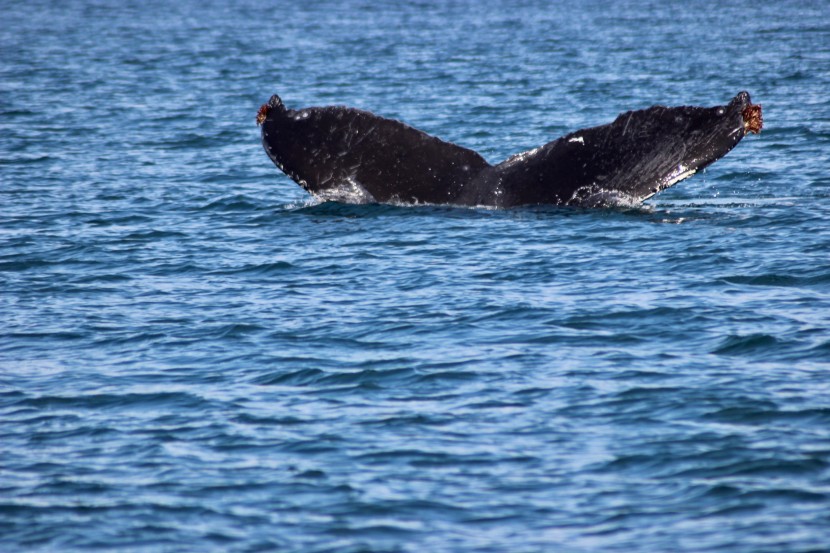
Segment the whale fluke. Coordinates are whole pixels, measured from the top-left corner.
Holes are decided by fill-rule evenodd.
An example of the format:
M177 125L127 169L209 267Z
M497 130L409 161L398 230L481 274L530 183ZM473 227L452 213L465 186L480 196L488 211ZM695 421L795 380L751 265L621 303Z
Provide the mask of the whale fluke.
M432 136L399 121L383 118L363 110L339 106L288 110L276 94L257 113L257 123L261 124L263 146L275 165L312 194L323 199L355 203L449 204L453 205L507 207L530 205L564 205L590 207L643 201L695 173L728 153L749 132L759 133L763 124L761 106L752 104L748 92L740 92L727 105L711 107L653 107L621 114L613 123L576 131L532 150L515 155L494 166L473 151Z

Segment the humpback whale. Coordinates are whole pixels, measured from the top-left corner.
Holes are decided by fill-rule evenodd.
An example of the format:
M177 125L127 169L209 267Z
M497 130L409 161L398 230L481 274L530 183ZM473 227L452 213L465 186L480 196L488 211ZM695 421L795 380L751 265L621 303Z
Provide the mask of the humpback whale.
M539 147L513 156L494 166L474 151L442 140L399 121L381 117L367 111L340 106L287 109L278 95L273 95L257 114L264 149L276 166L306 190L321 199L355 203L445 204L464 206L506 207L540 205L592 207L639 203L686 178L724 156L748 133L759 133L763 124L761 106L752 104L748 92L738 93L728 104L714 107L658 106L622 113L612 123L576 131Z

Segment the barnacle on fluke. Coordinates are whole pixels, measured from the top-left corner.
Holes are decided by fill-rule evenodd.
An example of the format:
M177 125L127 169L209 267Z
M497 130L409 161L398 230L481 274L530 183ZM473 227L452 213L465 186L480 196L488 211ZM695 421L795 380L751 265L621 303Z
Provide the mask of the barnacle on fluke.
M268 103L261 105L258 111L256 118L257 125L261 125L267 117L269 109Z
M759 134L763 126L762 107L760 104L748 104L742 111L742 115L746 130L755 134Z

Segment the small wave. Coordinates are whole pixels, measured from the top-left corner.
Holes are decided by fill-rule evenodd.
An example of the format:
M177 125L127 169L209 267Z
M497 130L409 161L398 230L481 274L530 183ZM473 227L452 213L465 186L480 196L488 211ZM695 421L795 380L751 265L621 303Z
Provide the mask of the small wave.
M125 282L133 280L132 276L120 273L110 273L108 274L103 274L81 275L72 279L72 284L90 284L98 282Z
M754 333L745 336L737 335L731 335L722 341L720 345L711 352L712 354L729 355L740 355L758 353L782 346L782 342L777 338L768 334L758 333Z
M32 340L45 340L66 341L71 341L83 339L88 337L86 334L74 331L63 331L57 330L53 332L42 331L44 332L16 332L5 334L6 337L11 339ZM20 347L25 347L21 345Z
M412 369L405 368L393 369L367 369L350 372L330 372L314 368L306 368L295 371L287 372L282 371L258 377L253 380L254 383L263 385L302 386L314 385L319 386L360 386L365 385L384 386L410 379L416 372Z
M223 197L212 201L196 209L199 211L235 212L242 211L259 211L267 207L260 203L242 194L237 194L229 196Z
M58 409L77 408L90 409L140 406L145 407L166 405L189 409L198 409L207 405L207 401L201 398L185 392L161 392L159 393L125 393L121 394L107 393L65 396L47 395L19 400L17 404L43 409Z
M259 325L246 323L232 323L221 326L212 330L211 334L217 339L241 337L267 330L265 328Z
M401 213L414 213L402 207L389 204L352 204L333 201L325 201L323 202L301 205L292 210L293 213L352 218L378 217L390 214Z
M58 161L58 158L45 154L34 154L26 155L20 154L18 155L9 156L4 159L0 157L0 166L7 165L34 165L47 162Z
M453 382L461 382L475 380L481 376L478 373L465 371L450 371L444 370L422 375L418 378L418 382L425 383L434 383L438 382L442 383Z
M157 263L148 270L148 274L157 275L187 274L190 273L201 274L207 272L207 268L196 264L184 261L186 262L161 263Z
M128 215L124 215L107 218L96 217L85 222L93 226L105 227L114 226L125 226L135 224L139 224L152 221L152 217L136 214L132 214Z
M120 239L124 241L149 241L167 238L183 238L188 236L184 233L176 231L152 230L148 230L144 231L138 231L130 233Z
M311 420L307 420L291 416L284 416L280 417L274 416L258 416L248 413L243 412L231 419L235 422L242 424L274 426L290 426L308 424L317 421L317 419Z
M787 459L778 457L747 459L724 462L710 461L707 465L695 467L672 473L673 477L700 478L713 479L717 478L752 477L805 477L811 474L820 474L829 466L826 462L816 459Z
M405 448L375 451L358 455L360 459L369 464L402 463L418 467L464 466L475 465L490 465L493 461L494 455L469 453L465 454L423 449ZM526 462L528 458L522 457L515 461L520 463ZM514 461L514 459L506 458L501 458L500 461Z
M140 333L133 333L123 336L116 336L106 335L95 341L96 346L115 345L137 344L152 342L164 339L167 335L162 333L138 332Z
M287 261L277 261L268 263L256 264L251 264L236 268L229 268L210 271L208 274L220 275L239 274L247 274L259 276L266 276L278 274L296 267Z
M825 357L830 356L830 340L827 340L813 347L810 351Z
M156 147L162 147L168 149L203 149L213 147L221 147L230 142L240 137L240 133L235 131L225 130L212 135L199 134L193 132L183 133L176 137L163 140L147 142L145 146Z
M760 275L738 275L721 277L723 281L734 284L745 284L755 286L767 286L790 287L807 286L821 284L825 284L830 282L830 273L822 274L806 277L797 276L785 274L769 273Z
M726 407L704 415L703 419L726 423L756 425L814 425L818 427L830 427L830 408L809 408L794 410L783 410L777 409L775 404L769 402L762 406L749 406L743 405L736 407Z
M8 261L0 262L0 272L20 272L61 264L61 262L41 259L30 259L23 261Z
M363 421L360 424L367 426L372 426L396 428L407 428L413 426L443 426L452 422L451 418L445 416L429 415L420 413L414 414L408 412L403 414L386 417L379 419L374 419Z

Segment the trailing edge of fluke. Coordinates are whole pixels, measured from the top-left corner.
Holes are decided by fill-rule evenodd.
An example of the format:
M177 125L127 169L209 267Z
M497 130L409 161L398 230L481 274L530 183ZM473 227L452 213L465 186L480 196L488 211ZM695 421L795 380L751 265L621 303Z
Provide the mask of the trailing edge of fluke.
M494 167L475 151L444 141L401 122L381 117L369 112L343 106L313 107L297 110L287 109L276 94L258 110L257 123L261 125L263 147L276 166L309 192L322 199L354 203L436 204L503 207L531 205L561 205L591 207L638 203L688 177L727 154L748 133L759 133L763 125L761 105L752 104L748 92L740 92L728 104L714 107L656 107L622 113L612 123L573 132L537 148L512 156Z

